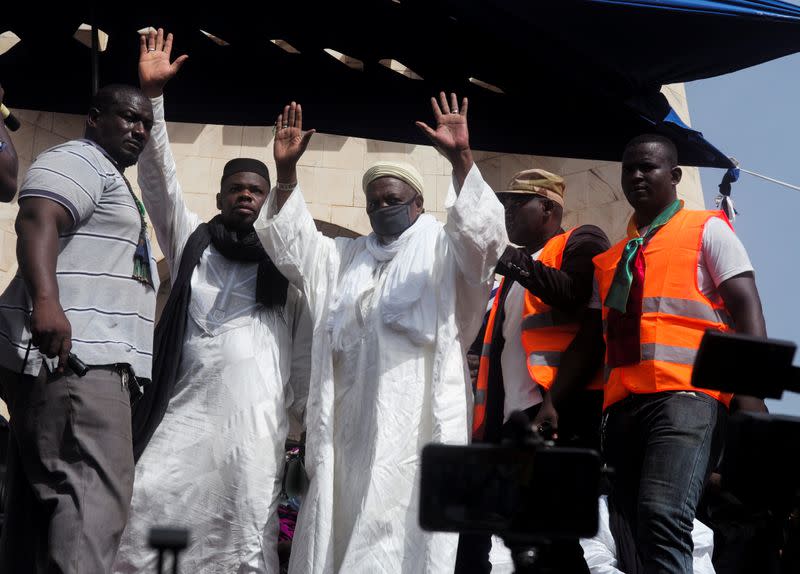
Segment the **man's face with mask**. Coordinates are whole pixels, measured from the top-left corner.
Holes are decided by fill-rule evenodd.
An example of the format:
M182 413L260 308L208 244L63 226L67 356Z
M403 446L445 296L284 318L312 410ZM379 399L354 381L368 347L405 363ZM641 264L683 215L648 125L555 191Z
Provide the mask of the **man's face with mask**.
M382 240L389 240L395 238L412 225L423 210L423 197L412 187L404 181L387 175L374 180L367 187L366 194L366 211L369 216L373 230Z

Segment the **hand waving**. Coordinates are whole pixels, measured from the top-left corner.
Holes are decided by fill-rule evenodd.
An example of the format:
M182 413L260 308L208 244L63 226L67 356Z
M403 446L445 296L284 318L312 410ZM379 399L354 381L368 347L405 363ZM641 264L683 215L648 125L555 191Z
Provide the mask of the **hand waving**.
M431 98L432 108L437 129L433 129L423 122L417 121L416 125L423 131L437 148L452 162L454 157L470 149L467 121L468 99L463 98L460 110L457 103L457 97L455 93L450 93L450 103L448 104L447 98L444 92L440 92L439 98L440 104L435 98Z
M160 28L156 31L151 30L147 35L141 34L140 39L139 74L141 90L149 97L156 97L160 96L166 83L173 77L188 58L188 55L182 55L170 64L170 58L173 41L173 34L168 34L164 40L164 30Z
M447 98L444 92L440 92L438 103L435 97L430 99L436 124L435 130L423 122L417 121L416 125L425 133L439 151L447 157L453 168L453 172L460 184L464 183L466 176L472 167L473 163L470 147L467 120L468 101L466 97L462 99L462 104L460 110L457 103L457 97L455 93L450 93L450 103L448 104Z
M275 124L274 155L279 182L291 183L296 165L306 148L315 130L302 131L302 108L300 104L293 102L285 106L283 111L278 117Z

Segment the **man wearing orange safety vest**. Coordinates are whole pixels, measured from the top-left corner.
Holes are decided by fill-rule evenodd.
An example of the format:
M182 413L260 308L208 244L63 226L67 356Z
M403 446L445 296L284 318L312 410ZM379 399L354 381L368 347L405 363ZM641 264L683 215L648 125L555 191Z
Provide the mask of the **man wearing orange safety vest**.
M608 249L609 243L605 233L595 226L585 225L565 232L562 223L565 183L561 177L541 169L530 169L516 174L506 190L496 193L506 209L506 226L510 241L520 247L507 247L495 271L503 277L490 311L484 335L476 386L473 422L473 441L499 443L508 430L505 424L514 410L524 411L532 421L558 371L561 355L577 332L581 316L591 296L593 271L592 258ZM590 446L599 441L599 426L603 391L593 390L580 395L562 417L561 438L571 443ZM456 573L488 573L489 537L462 536ZM588 572L577 539L574 543L558 544L543 550L539 562L543 566L548 562L564 567L564 572Z
M690 386L694 357L706 329L766 336L766 330L752 267L747 254L722 212L685 210L675 190L682 176L674 143L662 136L649 134L632 139L623 152L621 186L634 211L628 227L628 237L595 258L595 289L579 331L563 358L557 379L536 422L559 422L549 409L560 410L565 398L588 381L592 372L602 363L604 372L603 454L607 464L615 469L609 501L612 529L618 544L619 568L626 572L692 573L692 523L705 482L720 456L731 395ZM763 401L750 397L736 396L738 409L764 410Z

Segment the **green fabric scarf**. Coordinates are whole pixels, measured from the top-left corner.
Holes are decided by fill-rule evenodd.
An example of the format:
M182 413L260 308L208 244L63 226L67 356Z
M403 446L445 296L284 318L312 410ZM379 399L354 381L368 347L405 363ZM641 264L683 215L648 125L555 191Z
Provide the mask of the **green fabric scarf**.
M637 255L645 242L661 227L667 223L682 207L681 200L675 200L653 220L644 236L633 237L626 243L616 269L612 283L605 301L605 306L617 310L621 313L625 313L633 279L633 264Z

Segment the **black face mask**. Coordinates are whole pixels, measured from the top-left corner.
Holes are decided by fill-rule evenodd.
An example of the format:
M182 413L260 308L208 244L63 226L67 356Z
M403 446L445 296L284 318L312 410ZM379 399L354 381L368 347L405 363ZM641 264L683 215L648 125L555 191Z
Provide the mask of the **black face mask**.
M387 237L395 237L400 235L414 223L411 218L412 206L418 196L414 196L412 199L405 203L386 207L372 211L368 214L373 230L378 236Z

